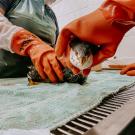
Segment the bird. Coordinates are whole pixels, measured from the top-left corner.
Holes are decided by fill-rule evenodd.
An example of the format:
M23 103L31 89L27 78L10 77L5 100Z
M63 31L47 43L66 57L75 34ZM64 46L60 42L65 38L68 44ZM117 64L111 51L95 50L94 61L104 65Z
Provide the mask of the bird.
M70 51L70 60L71 64L78 68L78 69L82 71L83 70L88 68L91 67L91 66L93 62L93 56L91 47L93 46L93 45L86 42L82 41L78 39L73 39L70 43L71 50Z
M72 64L81 71L90 67L92 67L91 66L93 62L93 55L99 50L99 46L95 46L94 44L83 41L77 38L73 39L72 39L69 44L71 48L70 53L70 60L71 64ZM59 81L59 83L67 82L70 83L77 83L81 85L82 85L86 82L87 78L87 77L82 74L82 72L81 72L77 74L73 74L73 73L69 68L65 67L64 66L63 71L64 74L63 81ZM27 75L28 81L29 82L28 85L36 85L41 82L48 83L50 83L50 81L49 79L45 80L42 80L42 79L35 68L34 65L32 65L29 67L29 71Z

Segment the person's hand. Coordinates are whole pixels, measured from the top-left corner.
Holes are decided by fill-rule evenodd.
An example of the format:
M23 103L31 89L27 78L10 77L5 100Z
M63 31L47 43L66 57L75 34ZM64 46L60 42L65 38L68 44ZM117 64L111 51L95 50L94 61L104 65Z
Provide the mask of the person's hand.
M135 76L135 63L128 65L124 68L122 70L120 73L121 75L125 75L125 74L129 76Z
M132 21L133 17L132 13L115 2L109 1L103 4L100 8L93 12L85 16L79 18L65 26L60 33L57 41L56 48L56 53L58 57L62 57L62 56L66 55L66 58L68 58L70 48L69 44L72 38L76 37L84 41L100 46L100 50L95 54L94 55L93 60L94 58L93 64L92 66L96 65L108 58L113 56L115 53L119 44L122 39L124 35L129 29L133 27L132 23L128 23ZM76 73L77 71L73 66L69 66L70 69ZM91 67L87 70L86 68L87 73L89 73Z
M55 83L59 80L62 80L63 78L63 73L61 67L60 61L57 58L54 49L45 43L37 37L31 33L23 29L14 34L12 41L12 46L11 46L13 51L18 54L21 55L25 56L29 56L31 59L36 69L43 80L45 80L49 78L51 82Z

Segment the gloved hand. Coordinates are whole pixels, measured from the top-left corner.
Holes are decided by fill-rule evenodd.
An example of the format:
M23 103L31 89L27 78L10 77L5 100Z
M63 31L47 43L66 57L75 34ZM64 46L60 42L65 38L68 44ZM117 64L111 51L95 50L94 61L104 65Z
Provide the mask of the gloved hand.
M125 74L129 76L135 76L135 63L128 65L124 68L122 70L120 73L121 75L125 75Z
M67 59L68 57L70 48L69 44L72 38L76 37L84 41L94 44L98 46L100 45L100 49L94 56L93 66L97 64L114 55L116 51L118 46L126 32L131 28L132 28L134 23L133 24L134 13L123 6L112 0L109 0L102 4L102 6L95 11L74 21L70 23L64 27L59 35L56 46L56 53L58 57L64 56L65 55ZM69 66L70 69L76 73L77 71L73 66ZM89 73L91 67L87 70L84 71L87 73Z
M63 73L59 62L57 58L56 57L54 49L45 43L37 37L31 33L26 30L23 29L15 33L12 39L12 43L11 47L12 51L20 55L25 56L29 56L31 59L36 69L43 80L45 80L48 78L54 83L55 83L59 80L57 79L62 80L63 78Z

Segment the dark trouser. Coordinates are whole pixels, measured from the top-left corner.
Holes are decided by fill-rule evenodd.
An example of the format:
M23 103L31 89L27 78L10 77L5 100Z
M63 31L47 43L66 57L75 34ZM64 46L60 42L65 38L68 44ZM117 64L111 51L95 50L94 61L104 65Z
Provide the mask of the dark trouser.
M30 64L31 66L31 62L29 58L27 57L20 56L16 54L11 53L7 51L0 49L0 78L6 78L21 77L25 77L27 75L28 71L28 68Z

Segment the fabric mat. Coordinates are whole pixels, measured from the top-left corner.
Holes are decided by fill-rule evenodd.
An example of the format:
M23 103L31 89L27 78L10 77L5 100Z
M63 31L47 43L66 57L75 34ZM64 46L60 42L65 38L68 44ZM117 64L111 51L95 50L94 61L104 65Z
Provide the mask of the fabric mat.
M15 129L9 129L7 130L0 130L0 135L51 135L49 131L50 130L45 129L41 129L37 130L39 129L33 130L29 130Z
M92 72L88 79L86 84L82 86L78 84L69 84L67 83L54 85L50 84L41 84L34 86L27 86L27 78L9 79L0 79L0 129L9 129L13 128L24 129L42 129L47 128L51 129L68 121L73 118L90 109L101 102L103 98L110 94L118 91L122 87L130 84L135 82L135 77L122 76L116 71L106 71L102 72Z

